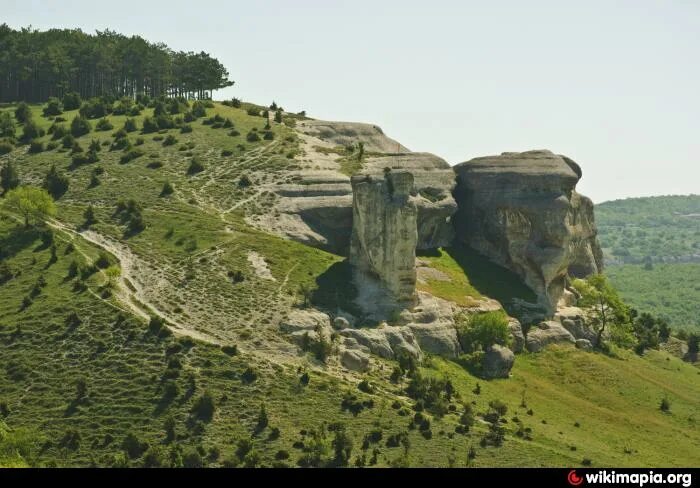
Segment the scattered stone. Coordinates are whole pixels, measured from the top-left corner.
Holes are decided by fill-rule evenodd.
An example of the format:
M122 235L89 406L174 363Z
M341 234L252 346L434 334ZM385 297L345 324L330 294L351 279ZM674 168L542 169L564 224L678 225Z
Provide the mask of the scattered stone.
M593 345L590 340L584 339L576 339L575 343L577 348L585 350L591 350L593 349Z
M365 372L369 369L370 361L368 354L357 350L346 350L348 349L342 351L340 359L341 364L348 370L360 372Z

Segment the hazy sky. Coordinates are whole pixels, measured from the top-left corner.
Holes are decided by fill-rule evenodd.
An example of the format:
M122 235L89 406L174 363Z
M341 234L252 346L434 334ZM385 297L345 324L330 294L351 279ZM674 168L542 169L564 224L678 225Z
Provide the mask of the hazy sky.
M434 152L454 164L480 155L544 148L569 156L581 164L585 173L578 189L598 202L619 197L700 192L700 0L466 1L301 0L231 1L36 1L0 0L0 21L15 27L79 27L86 31L106 28L166 43L176 50L208 51L227 66L236 85L215 95L217 99L236 97L263 104L276 101L289 111L307 110L308 115L321 119L373 122L412 150Z

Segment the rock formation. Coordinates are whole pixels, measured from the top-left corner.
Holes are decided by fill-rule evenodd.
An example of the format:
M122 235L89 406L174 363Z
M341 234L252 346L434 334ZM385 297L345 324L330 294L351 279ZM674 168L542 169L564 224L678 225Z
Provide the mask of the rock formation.
M495 262L516 272L537 295L549 314L553 313L565 289L567 275L583 276L600 271L602 267L602 254L596 236L592 201L574 191L582 173L578 165L570 159L545 150L518 153L504 153L499 156L480 157L456 166L457 184L455 195L459 209L455 219L458 238Z
M382 177L359 175L352 177L353 197L353 224L349 259L353 266L354 278L358 292L358 302L365 310L382 318L413 303L415 296L416 273L415 266L415 253L417 241L417 206L411 194L414 190L414 182L412 173L401 171L397 172L389 171Z

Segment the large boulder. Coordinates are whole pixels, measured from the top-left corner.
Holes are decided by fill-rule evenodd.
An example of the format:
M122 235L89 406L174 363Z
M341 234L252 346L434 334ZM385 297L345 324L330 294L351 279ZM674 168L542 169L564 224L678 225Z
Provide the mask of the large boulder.
M545 321L537 326L533 326L527 333L526 341L527 349L531 352L539 352L547 345L555 343L575 343L575 339L559 322L553 321Z
M481 374L486 378L507 378L513 366L515 359L513 352L507 348L496 344L486 349L482 362Z
M452 358L456 357L460 351L460 347L454 323L445 322L443 323L420 324L412 323L407 325L415 337L421 349L425 352L445 357Z
M577 193L575 187L582 174L579 166L569 158L544 150L519 153L504 153L500 155L476 158L456 166L457 184L454 194L459 206L455 219L458 238L495 262L512 270L538 295L539 302L551 317L564 292L567 276L585 276L602 270L602 253L598 241L591 200Z
M357 302L368 314L384 319L395 311L414 304L416 279L415 256L417 237L417 210L415 199L411 195L414 189L412 173L403 171L395 172L389 171L380 178L361 174L352 178L353 194L353 226L349 260L353 267L353 277L358 293Z
M383 327L381 328L345 329L339 332L343 337L353 339L358 344L365 347L373 354L388 359L393 359L402 354L410 355L418 359L422 358L422 352L410 330L400 327Z
M313 331L319 329L329 329L331 322L330 317L326 313L313 309L294 309L289 313L288 317L281 321L279 326L282 331L288 333L293 333L299 331Z
M341 352L340 359L341 364L347 369L352 371L365 372L369 369L370 363L369 355L362 351L346 349Z

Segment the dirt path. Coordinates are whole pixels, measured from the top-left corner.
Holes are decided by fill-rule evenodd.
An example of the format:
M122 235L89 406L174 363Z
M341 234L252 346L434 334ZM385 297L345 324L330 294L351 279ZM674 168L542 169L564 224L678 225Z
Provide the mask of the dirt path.
M54 228L73 236L81 237L88 242L114 256L118 260L121 270L121 274L114 295L128 310L137 316L147 320L155 313L165 319L169 327L175 335L185 335L211 344L221 344L221 341L216 338L180 323L176 317L160 309L145 292L139 271L151 267L134 255L128 247L111 238L105 236L91 230L79 232L60 222L55 220L48 223Z

